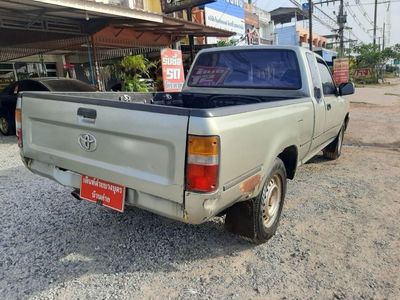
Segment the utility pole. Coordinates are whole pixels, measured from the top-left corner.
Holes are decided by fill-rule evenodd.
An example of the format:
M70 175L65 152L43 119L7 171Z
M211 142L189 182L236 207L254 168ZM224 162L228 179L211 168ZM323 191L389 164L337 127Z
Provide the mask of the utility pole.
M313 8L313 4L312 0L308 0L309 16L309 48L311 52L313 50L312 37L313 33L312 26L312 18Z
M340 40L339 49L339 57L344 57L344 29L346 21L346 16L344 13L344 1L342 0L340 0L339 13L337 20L339 27L338 34L339 32L339 42Z
M374 20L373 37L373 45L375 49L376 43L376 38L377 22L377 6L378 2L379 1L375 0L374 16Z
M189 40L190 58L191 63L193 63L195 55L194 44L194 36L192 35L190 35L188 36ZM188 21L192 21L192 11L193 7L192 6L187 9L187 15Z
M383 40L382 47L382 51L385 50L385 23L383 23Z
M345 14L344 7L344 0L340 0L339 11L339 12L337 16L338 31L339 39L339 57L344 57L345 55L344 42L344 33L345 25L347 22L347 14ZM336 3L339 0L322 0L316 3L314 4L317 5Z
M351 55L352 41L351 42L350 30L353 28L350 28L349 31L349 38L348 36L349 45L348 58L350 61Z

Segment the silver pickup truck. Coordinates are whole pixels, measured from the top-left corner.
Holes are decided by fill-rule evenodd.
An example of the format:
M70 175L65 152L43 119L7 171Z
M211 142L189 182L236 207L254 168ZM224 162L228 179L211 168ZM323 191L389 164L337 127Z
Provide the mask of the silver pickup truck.
M126 206L136 206L160 215L192 224L199 224L215 216L225 215L226 228L257 243L265 242L275 233L283 206L287 178L293 179L297 168L322 150L328 160L340 157L344 132L349 120L349 103L341 96L354 93L354 86L350 83L337 87L325 62L317 55L301 47L247 46L220 48L201 51L196 57L181 93L58 93L26 92L19 96L16 113L16 125L18 141L23 162L32 172L50 178L72 189L72 195L78 199L86 199L122 212Z

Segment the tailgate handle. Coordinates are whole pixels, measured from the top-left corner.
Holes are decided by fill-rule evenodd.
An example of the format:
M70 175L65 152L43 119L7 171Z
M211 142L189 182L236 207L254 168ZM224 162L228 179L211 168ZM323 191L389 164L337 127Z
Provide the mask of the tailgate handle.
M97 116L97 111L93 109L84 108L80 107L82 108L78 108L78 110L77 115L80 116L85 120L89 121L94 122Z

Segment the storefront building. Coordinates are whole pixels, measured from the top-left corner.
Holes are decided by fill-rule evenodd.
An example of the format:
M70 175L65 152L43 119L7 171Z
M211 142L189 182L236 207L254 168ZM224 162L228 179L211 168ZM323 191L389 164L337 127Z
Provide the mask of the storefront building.
M103 89L100 78L108 76L101 62L133 54L146 53L150 51L159 52L162 48L171 47L189 35L200 37L216 36L228 37L234 34L226 30L213 28L162 14L161 1L147 0L109 0L85 1L67 0L63 1L53 0L20 0L16 2L8 2L4 1L0 3L0 67L0 85L13 81L31 77L50 76L75 76ZM37 11L42 12L38 17Z
M271 17L270 13L264 10L257 7L253 6L253 13L255 13L258 17L259 24L259 28L260 44L269 45L277 44L276 43L274 28L274 23L271 19Z
M0 91L11 82L28 78L41 77L60 77L71 76L71 69L76 67L78 68L88 64L87 63L79 65L80 64L69 63L67 60L70 51L60 51L60 54L48 54L34 55L16 59L5 62L0 62ZM161 6L160 1L148 0L87 0L112 6L117 8L136 9L157 13L161 13ZM87 78L79 78L87 80L88 76L84 76ZM86 54L85 57L83 60L87 60ZM80 57L78 53L75 57Z
M259 22L259 16L253 12L253 5L248 3L244 3L245 17L245 28L246 36L245 43L249 45L259 45L260 43Z
M295 45L304 47L309 48L309 33L308 29L302 27L296 24L286 24L279 27L275 26L275 30L277 42L278 45ZM313 33L312 42L314 47L318 47L325 48L327 43L327 39L323 36Z
M208 26L234 32L237 34L231 38L239 40L245 38L245 20L244 0L218 0L214 3L208 4L204 6L205 24ZM206 39L208 44L215 44L219 39L214 37L210 37Z

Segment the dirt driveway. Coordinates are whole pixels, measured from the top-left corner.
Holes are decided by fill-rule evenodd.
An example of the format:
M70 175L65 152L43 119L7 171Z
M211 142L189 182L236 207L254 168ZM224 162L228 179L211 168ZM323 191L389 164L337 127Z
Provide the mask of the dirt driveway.
M135 209L119 214L85 202L74 201L68 190L50 181L29 173L20 163L14 139L0 137L0 299L36 298L41 299L85 299L180 298L201 299L220 298L251 299L255 298L290 299L400 299L400 85L383 88L362 88L351 98L352 104L351 120L342 157L337 161L327 161L318 157L299 169L296 179L290 182L282 219L277 235L264 245L255 246L224 231L221 218L217 218L200 226L191 226L172 221Z

